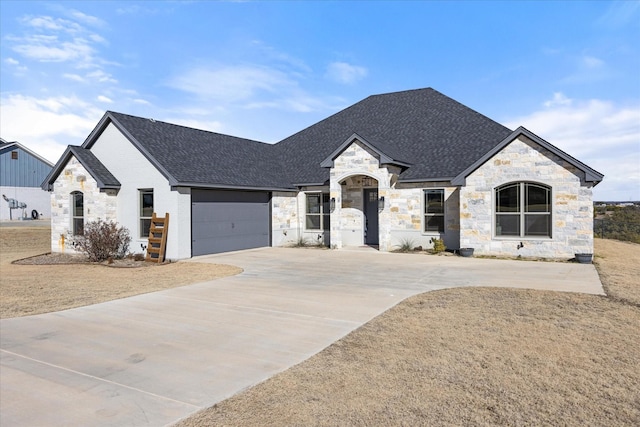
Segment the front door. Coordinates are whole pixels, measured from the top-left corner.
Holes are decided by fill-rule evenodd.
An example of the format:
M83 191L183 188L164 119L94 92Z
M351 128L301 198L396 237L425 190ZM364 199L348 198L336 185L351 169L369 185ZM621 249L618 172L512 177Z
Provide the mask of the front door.
M364 189L364 204L365 226L365 244L370 245L379 245L378 218L378 189Z

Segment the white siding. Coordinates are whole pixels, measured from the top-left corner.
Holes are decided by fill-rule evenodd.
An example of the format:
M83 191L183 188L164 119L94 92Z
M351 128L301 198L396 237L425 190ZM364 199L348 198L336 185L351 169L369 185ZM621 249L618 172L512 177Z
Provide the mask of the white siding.
M139 189L154 189L154 211L161 216L168 212L170 216L166 258L171 259L182 259L191 257L191 224L190 217L191 205L190 188L184 188L177 190L171 190L167 180L113 124L109 124L95 142L91 149L93 153L118 180L122 184L117 196L117 213L118 223L126 227L130 230L132 237L131 250L137 252L141 251L141 244L146 245L148 239L140 237L139 216Z

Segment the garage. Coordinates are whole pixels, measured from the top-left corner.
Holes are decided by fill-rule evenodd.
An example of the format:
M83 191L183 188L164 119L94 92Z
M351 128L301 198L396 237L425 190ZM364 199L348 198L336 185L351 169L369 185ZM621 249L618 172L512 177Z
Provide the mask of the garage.
M193 189L191 197L192 201L192 256L219 253L238 250L270 246L270 193L257 191L213 190L201 190Z

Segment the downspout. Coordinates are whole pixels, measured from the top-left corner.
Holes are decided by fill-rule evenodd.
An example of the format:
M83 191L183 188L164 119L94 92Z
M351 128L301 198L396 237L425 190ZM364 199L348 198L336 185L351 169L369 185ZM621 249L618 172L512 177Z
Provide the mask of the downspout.
M298 194L296 194L296 206L297 216L296 220L297 224L297 235L296 242L298 242L302 239L301 232L301 221L299 205L299 197L301 190L302 187L298 187Z

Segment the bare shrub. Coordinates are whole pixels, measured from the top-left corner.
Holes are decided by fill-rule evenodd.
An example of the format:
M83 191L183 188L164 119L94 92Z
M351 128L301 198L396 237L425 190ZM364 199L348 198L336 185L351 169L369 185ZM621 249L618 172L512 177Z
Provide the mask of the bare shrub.
M81 236L75 236L73 240L73 244L75 248L86 255L90 261L100 262L112 258L120 259L125 257L128 251L131 238L128 229L112 221L104 221L100 219L96 221L87 222L84 226L84 234Z
M413 239L407 238L402 238L397 246L399 252L410 252L414 250L415 246Z

